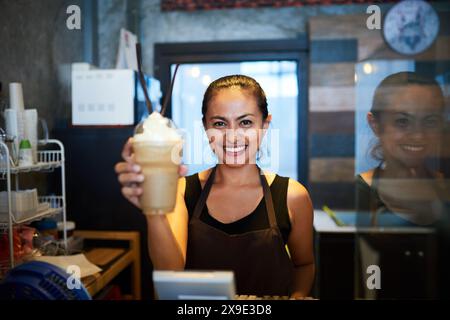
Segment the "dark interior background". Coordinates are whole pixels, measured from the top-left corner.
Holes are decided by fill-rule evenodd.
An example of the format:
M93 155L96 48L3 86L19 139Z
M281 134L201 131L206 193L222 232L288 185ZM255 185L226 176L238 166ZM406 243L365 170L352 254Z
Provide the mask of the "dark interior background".
M154 75L155 43L268 40L297 39L300 35L309 34L309 86L328 88L354 86L354 63L362 59L358 52L358 45L364 41L364 33L345 38L340 34L333 33L334 25L346 22L340 18L349 15L365 16L368 4L315 5L283 8L267 7L238 9L183 11L161 11L160 0L39 0L0 0L0 78L5 92L9 82L23 82L26 108L37 108L40 116L47 120L53 138L59 139L64 143L66 151L67 210L69 219L76 221L78 229L137 230L141 233L143 298L152 298L151 265L147 250L145 217L121 196L113 165L119 160L123 144L133 131L133 127L105 128L71 127L70 67L72 62L86 61L103 68L114 68L120 28L124 27L138 35L143 46L144 69L148 75ZM309 112L308 132L310 180L309 189L316 209L326 204L333 208L352 208L354 191L354 111ZM68 30L65 25L67 6L78 4L82 11L82 30ZM445 37L449 34L448 3L437 1L432 3L439 13L447 16L441 20L441 32ZM50 183L48 188L57 188L51 177L41 177L41 184ZM322 24L309 25L311 18L319 18ZM387 11L393 4L379 4L383 12ZM357 29L348 23L349 33ZM316 101L310 98L310 108ZM345 91L326 91L331 94ZM396 58L389 51L386 56ZM444 62L448 71L448 59Z

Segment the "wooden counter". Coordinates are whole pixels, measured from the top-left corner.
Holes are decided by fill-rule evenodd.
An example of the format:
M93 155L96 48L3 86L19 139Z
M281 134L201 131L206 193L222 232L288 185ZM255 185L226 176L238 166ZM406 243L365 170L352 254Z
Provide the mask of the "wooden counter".
M74 235L89 240L128 241L128 247L123 249L121 248L91 248L85 254L91 262L100 266L103 270L102 272L82 279L84 285L92 298L104 288L127 267L131 266L131 288L132 294L131 299L137 300L141 299L140 258L140 244L139 233L134 231L76 231ZM102 261L109 262L106 266L102 266ZM94 252L91 250L97 250Z

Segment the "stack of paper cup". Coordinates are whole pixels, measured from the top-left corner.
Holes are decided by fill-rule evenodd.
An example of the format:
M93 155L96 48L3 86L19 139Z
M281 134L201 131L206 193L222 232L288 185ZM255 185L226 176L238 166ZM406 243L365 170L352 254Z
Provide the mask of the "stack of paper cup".
M10 104L10 108L15 110L22 111L24 110L24 104L23 93L22 84L20 83L11 83L9 84Z
M18 134L18 139L17 143L20 144L20 140L25 139L24 124L23 116L24 108L24 102L22 84L20 83L10 83L9 87L10 93L10 108L17 111Z
M12 153L13 156L17 157L21 140L27 140L31 143L33 158L33 163L37 162L38 131L37 127L38 125L38 115L36 109L25 110L24 107L23 91L21 83L10 83L9 87L10 99L10 108L5 110L5 118L7 134L15 137L14 143L16 154Z
M6 131L9 136L14 136L14 148L13 150L9 150L12 158L15 163L16 161L18 156L19 144L20 143L19 139L18 119L17 110L10 109L6 109L4 113L5 121Z
M23 114L24 126L24 139L28 140L31 144L33 159L33 163L37 163L37 156L38 134L38 114L36 109L26 109Z

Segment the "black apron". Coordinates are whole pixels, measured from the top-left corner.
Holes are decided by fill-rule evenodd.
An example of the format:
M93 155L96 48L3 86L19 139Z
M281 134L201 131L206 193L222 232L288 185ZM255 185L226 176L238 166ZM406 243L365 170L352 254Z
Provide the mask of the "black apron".
M204 207L215 177L216 167L214 167L206 182L189 223L186 265L186 269L203 270L232 270L235 276L237 294L244 295L290 295L293 273L293 264L286 250L281 233L277 225L270 188L264 175L260 171L260 178L263 189L265 202L268 214L269 228L255 231L250 231L242 234L230 235L207 224L200 220L200 215Z

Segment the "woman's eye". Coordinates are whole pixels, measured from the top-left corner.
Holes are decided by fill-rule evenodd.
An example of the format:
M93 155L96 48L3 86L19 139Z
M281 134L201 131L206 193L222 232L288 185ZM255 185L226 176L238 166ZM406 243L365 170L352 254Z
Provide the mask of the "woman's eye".
M250 120L242 120L241 123L242 125L247 127L252 125L252 121Z
M434 128L438 127L440 123L439 124L439 119L435 118L426 118L423 123L426 128Z
M213 126L216 127L221 128L219 127L224 127L225 125L226 124L222 121L216 121L218 122L214 122Z
M396 119L395 121L395 125L399 127L407 127L410 123L409 119L405 118L399 118L401 119Z

